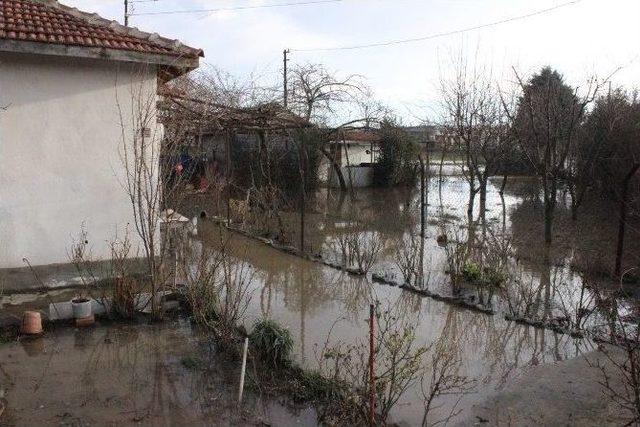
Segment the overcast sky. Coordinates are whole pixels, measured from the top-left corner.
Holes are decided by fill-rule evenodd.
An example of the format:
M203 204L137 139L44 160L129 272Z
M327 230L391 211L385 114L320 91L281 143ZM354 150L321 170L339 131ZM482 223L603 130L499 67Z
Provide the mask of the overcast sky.
M392 107L409 123L416 116L435 115L437 111L437 88L440 77L449 73L452 54L462 51L506 79L512 76L511 66L526 74L534 72L543 65L550 65L562 72L570 83L578 85L594 74L605 76L621 65L625 68L615 75L614 83L636 88L640 80L640 0L584 0L538 16L455 35L419 42L357 50L291 52L291 63L317 62L340 74L362 74L379 98ZM282 50L344 46L418 37L476 26L564 4L566 0L343 0L328 3L212 13L133 16L129 25L175 39L205 51L204 62L240 76L254 73L271 82L281 78ZM134 13L292 3L306 0L148 0L134 4ZM122 22L123 0L61 0L66 4Z

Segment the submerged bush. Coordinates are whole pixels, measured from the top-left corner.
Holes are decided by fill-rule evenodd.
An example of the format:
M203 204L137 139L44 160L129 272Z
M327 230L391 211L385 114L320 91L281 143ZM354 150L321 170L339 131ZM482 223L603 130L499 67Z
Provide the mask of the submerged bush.
M281 326L271 319L264 319L257 322L256 323L250 336L250 340L262 357L271 363L275 366L284 366L290 363L290 357L293 347L293 340L289 331L285 328Z
M480 266L474 262L468 261L463 265L461 273L465 281L472 283L476 283L480 281L482 276L482 272Z
M498 270L491 267L482 267L478 264L468 260L463 266L461 273L464 280L469 283L477 286L496 287L501 287L507 279L506 274Z
M405 185L413 184L416 180L418 168L417 160L420 149L418 145L410 135L392 121L386 119L381 125L379 132L380 136L380 155L374 169L374 184L380 186Z

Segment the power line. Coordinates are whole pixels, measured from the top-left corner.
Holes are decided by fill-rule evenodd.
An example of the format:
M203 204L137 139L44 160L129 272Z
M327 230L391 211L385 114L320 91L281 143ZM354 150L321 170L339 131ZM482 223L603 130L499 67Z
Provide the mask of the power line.
M574 5L581 2L583 0L573 0L556 6L536 11L523 15L507 18L489 23L479 25L456 30L438 33L421 37L402 39L358 45L342 46L322 48L290 49L293 52L335 51L342 50L350 50L389 46L400 44L424 41L463 33L511 22L525 19L554 11L558 9Z
M313 1L292 2L272 4L265 5L247 6L231 7L208 9L180 10L148 12L144 12L131 14L128 16L144 16L178 14L216 13L215 12L233 11L259 9L268 8L274 8L320 4L325 3L335 3L345 1L343 0L311 0Z

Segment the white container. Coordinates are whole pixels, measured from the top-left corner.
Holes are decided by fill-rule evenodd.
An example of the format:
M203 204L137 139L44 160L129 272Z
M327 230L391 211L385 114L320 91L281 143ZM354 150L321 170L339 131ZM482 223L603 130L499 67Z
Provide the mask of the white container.
M76 319L85 318L91 316L92 312L92 304L90 299L84 298L77 298L71 301L72 305L73 317Z

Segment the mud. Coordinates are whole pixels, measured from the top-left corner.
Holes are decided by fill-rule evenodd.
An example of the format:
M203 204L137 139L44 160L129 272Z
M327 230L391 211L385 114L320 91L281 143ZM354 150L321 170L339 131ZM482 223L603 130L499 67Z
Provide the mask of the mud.
M528 425L545 426L612 426L625 424L619 417L619 411L602 392L598 383L602 379L593 367L596 362L607 363L600 353L595 351L573 359L531 367L517 381L491 396L485 402L473 406L469 411L470 415L460 421L455 425L520 426Z

